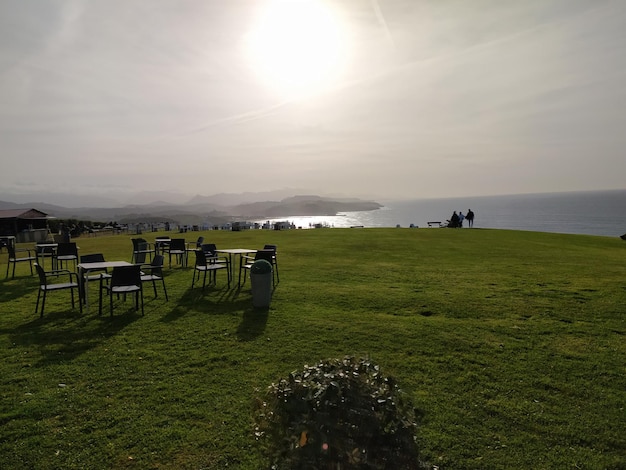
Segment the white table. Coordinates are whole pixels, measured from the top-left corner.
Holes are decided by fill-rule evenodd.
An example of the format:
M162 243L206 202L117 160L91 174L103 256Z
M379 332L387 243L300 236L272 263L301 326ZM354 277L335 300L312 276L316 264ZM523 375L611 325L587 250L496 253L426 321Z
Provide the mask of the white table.
M51 269L55 269L55 264L56 250L58 246L58 243L54 243L35 243L35 250L37 258L42 257L42 268L46 257L51 257ZM38 249L43 248L43 250L41 253Z
M255 253L258 251L255 249L235 248L233 249L220 249L216 250L217 253L221 253L228 254L229 258L229 262L231 271L231 279L234 279L234 272L233 255L238 255L241 263L241 258L243 255Z
M78 267L79 282L84 285L84 300L86 308L89 306L88 301L88 288L89 282L84 282L84 277L89 274L90 271L96 270L100 270L122 266L130 266L133 264L126 261L107 261L103 262L98 262L82 263L78 264L77 269Z

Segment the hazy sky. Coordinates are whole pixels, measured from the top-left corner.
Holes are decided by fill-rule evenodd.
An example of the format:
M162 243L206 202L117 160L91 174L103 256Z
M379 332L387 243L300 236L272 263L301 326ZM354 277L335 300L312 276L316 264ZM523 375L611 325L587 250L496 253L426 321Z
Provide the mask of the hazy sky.
M333 0L323 11L306 2L290 5L260 0L0 0L0 191L50 190L103 193L139 190L167 190L206 195L222 192L262 191L285 188L306 188L318 193L390 199L626 188L626 0Z

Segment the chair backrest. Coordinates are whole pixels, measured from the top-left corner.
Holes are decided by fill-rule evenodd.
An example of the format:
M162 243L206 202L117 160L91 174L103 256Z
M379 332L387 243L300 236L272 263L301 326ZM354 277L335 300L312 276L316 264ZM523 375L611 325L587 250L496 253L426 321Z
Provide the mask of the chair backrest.
M216 249L216 244L210 243L206 244L202 244L200 248L206 255L211 256L215 256L217 248Z
M203 236L199 236L196 242L196 248L201 248L202 245L204 241L204 237Z
M158 276L162 276L162 269L164 262L164 257L161 255L156 254L153 258L151 264L151 274Z
M172 239L169 247L171 252L172 251L185 251L186 249L186 243L184 238L178 238L176 239Z
M47 285L47 277L43 268L39 264L35 263L33 263L37 272L40 281L40 285L45 286Z
M275 253L277 250L277 245L273 244L265 244L264 246L264 250L273 250Z
M16 256L15 248L10 244L7 244L6 247L8 251L9 255L9 258L13 258L13 260Z
M141 279L141 271L139 265L131 265L129 266L118 266L113 268L112 275L110 282L110 287L129 286L137 286L141 287L142 284Z
M205 266L207 265L207 261L205 252L201 250L197 250L195 251L196 259L195 266Z
M268 250L264 249L262 250L258 250L255 255L255 260L263 259L271 263L272 263L274 252L273 250Z
M96 253L92 254L80 255L80 262L83 263L106 262L103 254L101 253Z
M142 249L146 249L145 247L143 248L140 247L140 244L145 244L146 247L147 245L148 241L142 238L132 238L131 240L133 244L134 251L138 251Z
M77 246L75 242L69 242L67 243L59 243L57 249L57 256L64 256L73 255L77 257L78 259L78 253Z

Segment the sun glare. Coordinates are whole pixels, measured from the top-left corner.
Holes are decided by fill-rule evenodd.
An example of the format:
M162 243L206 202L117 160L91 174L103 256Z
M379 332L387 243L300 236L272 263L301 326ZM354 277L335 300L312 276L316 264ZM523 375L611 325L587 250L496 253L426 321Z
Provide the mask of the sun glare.
M246 45L247 53L255 71L264 82L288 98L306 97L323 91L338 80L346 60L347 48L347 38L338 18L329 7L317 0L273 0L263 12L247 38Z

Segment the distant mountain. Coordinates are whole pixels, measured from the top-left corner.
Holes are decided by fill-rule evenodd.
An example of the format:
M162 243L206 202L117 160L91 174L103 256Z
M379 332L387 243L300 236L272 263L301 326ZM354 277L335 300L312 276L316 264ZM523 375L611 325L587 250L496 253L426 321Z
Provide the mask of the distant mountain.
M280 200L306 192L306 191L290 189L277 190L264 192L225 193L220 193L208 196L196 195L186 203L189 205L203 205L205 204L225 207L269 200Z
M277 201L267 201L228 205L219 205L202 196L194 198L187 204L158 203L146 204L134 204L121 207L92 207L70 208L37 202L17 203L0 201L0 209L35 208L51 216L64 219L90 220L97 222L116 221L122 223L144 222L149 223L167 222L183 224L218 223L235 220L255 220L302 215L335 215L339 212L376 210L382 207L380 203L352 198L332 198L313 195L300 195L288 197ZM222 200L237 200L233 195L223 195ZM252 192L247 195L242 195L242 199L251 198Z

